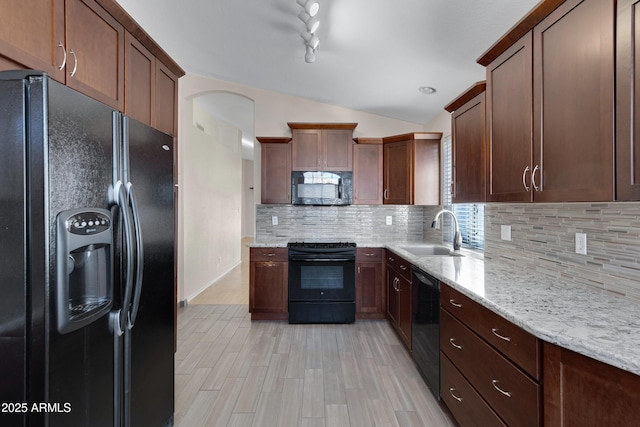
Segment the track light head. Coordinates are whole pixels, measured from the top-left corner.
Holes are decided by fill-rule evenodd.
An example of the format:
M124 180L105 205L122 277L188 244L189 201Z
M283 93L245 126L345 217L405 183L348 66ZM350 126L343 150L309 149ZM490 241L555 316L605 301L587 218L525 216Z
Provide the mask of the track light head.
M319 20L317 17L313 17L304 11L302 11L298 16L301 21L305 23L308 32L312 34L316 32L319 26Z
M319 38L313 34L308 33L304 33L300 35L304 40L306 45L315 51L318 48L319 44Z
M307 13L312 17L316 15L318 12L319 8L319 4L317 1L313 0L296 0L296 1L305 11Z
M311 46L307 45L306 47L305 62L307 63L311 63L315 62L315 51Z

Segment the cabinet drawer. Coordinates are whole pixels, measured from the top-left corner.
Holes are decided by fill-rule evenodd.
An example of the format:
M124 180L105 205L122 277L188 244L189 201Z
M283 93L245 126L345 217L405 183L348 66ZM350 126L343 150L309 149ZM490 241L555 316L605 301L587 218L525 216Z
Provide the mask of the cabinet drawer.
M507 427L504 423L468 382L447 357L441 352L440 356L441 364L441 397L458 422L462 426L500 426Z
M441 286L441 305L448 311L506 356L537 380L541 380L541 344L539 339L490 310L448 286Z
M250 262L264 262L268 261L277 262L284 262L288 261L288 248L280 248L267 247L263 248L250 248Z
M394 253L390 251L386 251L386 259L387 267L391 268L410 282L411 282L411 263Z
M529 426L538 426L540 421L540 386L445 310L441 310L441 337L440 346L445 355L449 358L496 412L508 425Z
M365 248L356 248L356 261L358 262L379 261L383 261L384 252L384 248L369 248L363 247Z

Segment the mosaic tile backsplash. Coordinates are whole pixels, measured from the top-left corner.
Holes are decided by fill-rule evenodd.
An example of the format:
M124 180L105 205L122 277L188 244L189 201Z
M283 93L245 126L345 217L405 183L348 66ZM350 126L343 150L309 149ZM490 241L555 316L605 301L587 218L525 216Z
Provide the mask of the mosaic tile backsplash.
M559 280L630 299L640 303L640 203L615 202L617 203L511 204L495 203L485 205L485 259L522 269L529 269ZM256 243L280 243L293 240L332 239L344 241L391 243L395 242L442 241L442 231L430 229L430 224L440 206L361 206L357 205L334 207L275 205L258 205L256 213ZM587 255L575 254L575 232L587 234ZM511 225L512 241L501 241L501 225ZM386 225L386 216L393 216L393 225ZM278 216L278 225L272 225L272 216Z
M485 210L485 260L490 259L511 264L518 269L532 269L563 281L589 287L603 292L607 292L640 302L640 203L626 202L610 203L518 204L487 204ZM575 254L575 232L587 234L587 255ZM501 240L501 225L511 225L512 241Z
M439 207L435 206L424 207L420 206L394 205L379 206L373 205L327 206L256 205L256 242L264 243L297 240L330 239L340 241L375 242L414 242L442 238L440 230L433 230L428 226L425 230L424 217L432 211L434 216ZM392 225L386 225L386 216L392 216ZM276 215L278 219L278 225L272 225L272 219Z

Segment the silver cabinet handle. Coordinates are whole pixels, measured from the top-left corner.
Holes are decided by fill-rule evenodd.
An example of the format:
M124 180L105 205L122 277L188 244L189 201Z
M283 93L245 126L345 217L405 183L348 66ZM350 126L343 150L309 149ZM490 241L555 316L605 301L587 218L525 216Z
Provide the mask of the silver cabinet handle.
M393 262L396 260L392 257L388 257L388 261Z
M74 58L74 65L73 69L70 74L70 77L73 77L75 74L77 70L78 61L77 56L73 49L71 51L70 49L70 54L73 54Z
M361 274L361 268L362 267L358 266L357 271L358 274Z
M453 307L461 308L462 306L462 304L459 304L454 301L456 300L450 299L449 301L451 305L455 306Z
M533 170L531 174L531 177L532 185L535 191L540 191L540 189L536 184L535 178L536 174L537 171L541 169L540 168L539 165L536 165Z
M67 56L66 49L62 43L63 42L59 42L57 46L61 48L63 52L63 59L62 64L58 67L60 71L61 70L65 67L67 59Z
M531 188L526 185L526 176L528 171L529 173L530 167L528 166L526 166L523 172L522 177L522 183L526 191L529 192Z
M398 287L399 280L396 276L394 279L394 285L393 283L394 289L398 292L400 292L399 285Z
M449 388L449 391L452 397L459 402L462 402L463 400L463 398L459 397L454 394L455 388Z
M505 341L510 342L511 340L510 338L502 335L498 333L498 329L494 328L491 329L492 333L497 337Z
M500 388L497 384L499 383L499 381L494 379L493 381L492 379L492 384L495 389L507 397L511 398L512 396L511 392L505 391Z
M275 256L275 253L266 253L263 255L269 256L267 257L271 257Z
M455 339L454 338L450 338L449 341L452 346L460 350L464 347L455 343Z
M383 193L383 197L385 200L388 199L388 191L386 188Z
M375 256L375 253L365 253L362 255L369 257Z
M405 265L404 265L400 265L400 269L405 270L406 272L407 268Z

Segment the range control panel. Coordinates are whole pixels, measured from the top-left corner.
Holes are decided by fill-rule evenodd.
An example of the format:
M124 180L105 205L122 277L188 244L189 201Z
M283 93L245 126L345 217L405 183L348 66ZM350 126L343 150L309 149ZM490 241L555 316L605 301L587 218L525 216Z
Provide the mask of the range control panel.
M81 212L69 217L66 221L66 228L69 233L80 235L90 235L102 232L107 230L111 227L110 219L108 216L99 212Z

